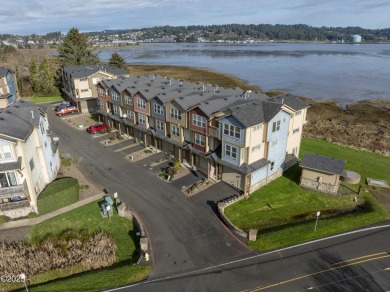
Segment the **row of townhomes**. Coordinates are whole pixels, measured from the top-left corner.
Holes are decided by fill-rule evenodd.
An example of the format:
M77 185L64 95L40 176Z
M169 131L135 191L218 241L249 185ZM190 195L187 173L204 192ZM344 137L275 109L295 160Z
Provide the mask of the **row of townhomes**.
M297 97L287 94L271 98L259 92L244 91L239 88L228 89L201 83L191 83L157 75L129 77L124 73L111 69L111 75L103 79L100 65L93 70L88 66L64 67L63 73L64 93L72 91L68 98L76 104L80 101L77 96L81 91L81 78L90 92L89 97L80 97L81 101L88 99L97 101L98 112L102 121L108 124L122 135L132 136L146 146L163 151L186 165L203 172L207 177L216 180L222 180L248 194L280 176L284 170L296 163L301 141L303 125L306 121L307 104ZM94 94L96 89L97 99Z
M66 66L61 69L62 79L62 90L67 99L78 108L80 112L84 113L88 112L92 112L98 109L97 100L97 85L101 80L117 78L118 77L128 77L129 75L127 70L107 65L90 65L88 66Z
M19 95L16 84L16 77L15 72L9 69L10 68L0 67L0 109L2 109L6 107L12 103L16 100L18 95Z
M52 181L56 178L60 163L58 147L58 139L51 139L47 116L45 107L35 105L20 99L15 95L15 100L10 104L0 110L0 215L6 215L13 218L17 217L24 216L31 212L37 212L37 198L41 191ZM17 85L11 81L9 87L14 88L14 92L17 92Z

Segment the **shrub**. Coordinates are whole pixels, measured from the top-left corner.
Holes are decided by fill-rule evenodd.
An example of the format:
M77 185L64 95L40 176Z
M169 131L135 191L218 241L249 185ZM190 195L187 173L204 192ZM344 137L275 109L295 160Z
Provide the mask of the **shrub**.
M9 217L4 215L0 215L0 224L3 223L10 221L12 219Z
M62 178L54 181L47 186L41 193L38 197L37 206L38 204L38 210L41 215L46 214L66 206L71 204L77 202L79 198L79 184L76 178Z
M65 167L70 167L72 164L72 158L64 158L62 159L61 160L61 164Z
M154 152L150 149L145 149L144 152L147 153L151 153Z
M109 138L112 142L113 141L116 139L116 135L112 135L114 136L110 136Z
M89 185L80 185L79 189L81 193L82 192L85 191L89 189Z
M26 271L29 277L38 274L60 269L76 266L81 266L83 271L109 266L115 262L117 246L112 237L103 232L100 232L85 239L85 233L80 234L71 230L63 233L59 238L46 240L39 245L29 245L24 242L3 243L0 247L0 252L2 256L0 263L0 274L5 275L17 275L22 271Z
M30 218L35 218L39 216L36 212L30 212L27 217Z
M176 161L173 163L173 167L177 169L181 167L181 165L180 161Z
M166 174L172 177L177 173L177 168L173 167L171 167L171 166L166 169Z

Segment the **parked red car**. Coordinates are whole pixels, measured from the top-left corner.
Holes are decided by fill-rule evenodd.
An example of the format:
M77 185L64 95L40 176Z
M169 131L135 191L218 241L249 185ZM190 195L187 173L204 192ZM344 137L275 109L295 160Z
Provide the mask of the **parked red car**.
M87 128L87 132L93 134L98 133L99 131L99 133L107 131L108 127L109 129L108 125L104 124L95 124L93 125L92 125Z
M72 114L78 111L76 107L74 106L67 106L60 108L56 110L55 109L55 114L58 116L60 116L64 114L67 114L72 113Z

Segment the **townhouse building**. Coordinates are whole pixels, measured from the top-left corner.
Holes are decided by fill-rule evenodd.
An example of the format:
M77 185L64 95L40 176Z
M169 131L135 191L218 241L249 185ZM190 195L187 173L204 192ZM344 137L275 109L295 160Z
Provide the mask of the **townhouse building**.
M6 107L16 101L19 96L16 77L15 72L9 69L10 68L0 67L0 109L2 109Z
M97 100L98 94L96 85L101 81L107 79L113 79L122 76L128 76L128 72L127 70L103 64L104 65L88 65L66 66L61 69L62 83L62 91L68 101L79 108L79 112L85 113L88 112L94 112L98 107Z
M23 100L18 100L0 112L0 214L12 217L26 216L28 213L37 211L37 198L41 191L52 181L56 178L60 163L58 147L58 138L51 139L47 115L44 107L32 104Z
M302 129L306 119L307 104L297 97L287 94L271 98L259 92L244 91L239 88L226 89L201 83L192 83L162 77L158 75L151 76L123 77L99 82L97 86L99 106L99 112L103 120L121 133L137 138L145 146L149 146L162 150L181 162L198 170L211 179L224 181L248 194L261 187L281 175L285 169L296 163L302 136Z

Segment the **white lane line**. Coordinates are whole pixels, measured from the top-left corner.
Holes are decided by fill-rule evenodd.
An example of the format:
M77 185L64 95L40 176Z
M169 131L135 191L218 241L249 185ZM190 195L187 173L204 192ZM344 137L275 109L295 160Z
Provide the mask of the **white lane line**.
M113 291L118 291L124 289L152 283L157 282L178 278L198 273L225 266L258 258L266 256L272 254L308 245L327 240L363 232L379 229L390 228L390 225L383 225L379 226L371 227L368 228L356 230L319 239L291 246L268 252L228 262L208 267L184 273L151 280L140 282L133 284L113 289L109 290L105 290L108 292Z

